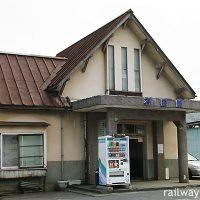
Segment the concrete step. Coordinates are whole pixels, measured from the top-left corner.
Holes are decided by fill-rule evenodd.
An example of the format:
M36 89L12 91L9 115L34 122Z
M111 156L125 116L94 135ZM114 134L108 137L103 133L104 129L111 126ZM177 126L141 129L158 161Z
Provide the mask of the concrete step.
M78 190L80 190L94 193L101 194L109 194L113 192L113 188L111 187L100 186L90 185L75 185L70 188L72 188Z

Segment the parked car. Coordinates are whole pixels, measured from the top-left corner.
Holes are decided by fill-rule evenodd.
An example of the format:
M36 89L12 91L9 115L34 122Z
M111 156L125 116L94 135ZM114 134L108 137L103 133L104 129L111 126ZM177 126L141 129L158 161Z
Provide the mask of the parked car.
M198 159L192 155L190 154L188 154L188 171L190 180L193 176L200 176L200 163L199 159Z

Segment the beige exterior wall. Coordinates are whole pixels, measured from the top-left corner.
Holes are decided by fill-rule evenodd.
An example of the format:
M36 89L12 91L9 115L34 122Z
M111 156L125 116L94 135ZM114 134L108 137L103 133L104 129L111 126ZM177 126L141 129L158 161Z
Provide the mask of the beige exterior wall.
M50 124L47 128L41 127L24 127L20 126L10 127L11 126L5 127L0 127L0 133L39 133L44 132L45 136L45 142L46 144L45 149L46 161L60 161L61 157L61 143L60 139L61 127L61 114L56 113L52 112L26 111L0 111L0 121L17 122L46 122ZM63 122L64 126L63 133L64 135L64 161L84 160L84 138L83 117L83 113L65 113Z
M119 28L114 34L114 36L110 39L109 44L114 46L115 60L115 89L121 91L122 89L122 80L121 57L121 47L127 47L128 77L128 91L135 91L135 87L134 66L134 48L137 49L141 49L140 46L140 42L133 32L128 28L122 29L124 28ZM155 67L155 63L143 52L141 54L141 85L143 96L151 97L166 98L172 98L172 99L176 98L173 87L170 83L165 77L161 75L158 81L156 78L158 71Z
M164 155L165 159L178 159L178 155L177 138L177 131L176 127L173 122L167 121L165 121L164 124Z
M67 81L66 85L63 91L62 96L68 96L72 100L76 100L93 96L98 95L103 95L109 87L108 70L108 60L106 63L106 55L102 51L100 47L93 55L89 62L87 67L85 73L82 73L83 64L71 77L69 81ZM128 91L135 92L134 62L134 48L140 49L140 42L131 30L128 27L124 28L119 28L110 39L108 45L114 45L115 73L115 90L122 91L122 80L121 57L121 47L127 47L128 81ZM147 55L144 50L141 54L141 85L143 96L151 97L166 98L170 98L175 99L176 97L173 86L171 84L162 74L158 80L156 78L158 71L155 67L156 65L148 55Z
M83 160L85 159L85 155L84 132L84 128L83 113L80 113L73 112L69 113L65 116L64 125L65 123L64 130L64 150L65 154L64 156L65 160Z
M76 100L85 98L97 95L101 95L105 94L106 88L106 71L104 62L105 62L104 58L104 54L101 50L101 48L99 48L93 55L90 59L87 66L86 70L83 74L82 69L85 65L82 66L71 76L69 81L67 82L62 94L62 96L67 96L72 100Z
M144 53L143 52L141 57L142 71L142 88L143 96L151 97L164 98L168 98L175 99L176 97L173 86L171 84L162 74L159 79L156 78L158 71L155 67L155 63L153 63L149 56Z
M127 57L128 77L128 91L135 91L134 66L134 48L139 49L140 49L140 42L129 28L119 28L114 34L114 36L110 39L109 44L114 46L115 66L115 90L117 90L121 91L122 89L122 76L121 57L121 47L127 47Z

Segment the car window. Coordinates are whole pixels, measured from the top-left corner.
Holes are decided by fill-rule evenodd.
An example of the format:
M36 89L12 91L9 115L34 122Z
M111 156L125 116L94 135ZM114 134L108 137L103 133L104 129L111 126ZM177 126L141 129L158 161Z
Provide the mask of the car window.
M188 160L191 161L197 161L198 159L193 156L189 154L188 155Z

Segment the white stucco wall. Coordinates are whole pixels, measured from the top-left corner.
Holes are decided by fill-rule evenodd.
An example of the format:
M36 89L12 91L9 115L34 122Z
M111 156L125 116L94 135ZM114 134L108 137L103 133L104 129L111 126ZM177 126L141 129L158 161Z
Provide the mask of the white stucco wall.
M175 99L176 97L173 86L172 85L162 74L158 80L157 81L156 75L157 77L158 71L155 67L155 63L153 63L149 55L148 56L145 52L141 54L142 73L142 88L143 96L150 97L164 98L168 98Z
M133 33L129 28L119 28L114 34L109 41L109 45L113 45L114 46L115 62L115 90L117 90L121 91L122 89L122 76L121 57L121 47L127 47L127 59L128 79L128 91L135 91L134 66L134 48L139 49L140 49L140 43L136 36Z
M99 48L93 55L90 59L87 66L86 70L83 74L82 69L84 65L80 67L78 71L77 71L71 76L69 81L67 82L62 94L62 96L68 96L71 100L75 100L89 97L97 95L101 95L105 94L106 88L106 72L105 65L104 54L101 50L101 48Z
M108 72L107 65L108 67L108 62L106 58L107 54L102 52L101 46L93 55L89 62L85 73L82 73L81 69L85 66L83 65L73 74L72 74L63 91L62 96L68 96L72 100L76 100L93 96L106 94L106 89L108 89ZM124 28L119 28L113 35L110 39L108 45L114 45L115 73L115 90L122 91L122 79L121 56L121 47L127 47L128 79L128 91L135 92L134 62L134 48L140 49L140 41L128 27ZM141 80L142 94L147 97L170 98L175 99L176 97L173 86L171 84L162 74L158 80L156 78L158 71L155 67L156 64L152 61L151 56L146 54L144 50L141 54Z

